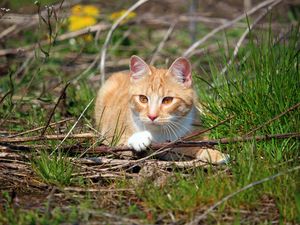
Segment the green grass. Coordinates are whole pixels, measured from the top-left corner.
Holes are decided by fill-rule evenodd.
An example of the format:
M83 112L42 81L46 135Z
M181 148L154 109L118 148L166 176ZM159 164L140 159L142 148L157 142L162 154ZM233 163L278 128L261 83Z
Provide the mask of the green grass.
M295 29L291 34L290 40L283 42L277 42L271 38L271 33L257 42L253 38L243 51L241 57L246 53L250 54L246 61L237 68L236 64L230 67L226 75L221 75L215 66L211 65L212 77L212 84L197 77L197 87L201 103L205 106L205 112L201 117L206 128L216 124L230 116L235 116L230 121L211 131L211 138L231 137L242 136L300 102L300 80L299 61L300 57L298 48L299 44L299 33ZM223 151L231 154L231 162L228 166L230 173L224 173L216 174L212 169L205 172L201 169L195 170L193 176L186 178L179 173L168 182L162 189L150 182L137 190L139 196L158 218L160 214L174 213L176 219L185 218L192 218L196 209L211 205L222 198L253 182L286 170L299 164L299 156L300 142L294 139L274 140L261 142L239 143L220 146ZM291 174L285 175L252 188L239 194L219 207L217 213L207 219L212 223L216 223L221 220L221 213L230 213L231 209L256 211L264 198L269 198L275 201L272 211L276 214L277 209L282 223L299 221L299 188L299 170ZM300 122L300 110L297 109L264 126L255 133L255 135L299 132ZM233 213L234 217L238 218L238 213Z
M60 153L55 152L52 156L48 154L50 153L45 152L41 152L40 155L34 157L31 164L33 169L35 172L45 183L63 186L71 185L72 183L72 174L74 171L74 166L71 162L67 157L67 155L62 155L64 154Z
M50 207L49 200L46 202L40 202L41 206L39 209L35 209L27 210L23 209L13 204L13 201L7 192L3 192L2 196L5 202L4 201L3 207L0 208L0 224L19 225L47 225L70 224L75 224L79 222L86 222L87 215L84 211L86 206L86 202L81 203L72 205L67 208L63 208L58 206Z

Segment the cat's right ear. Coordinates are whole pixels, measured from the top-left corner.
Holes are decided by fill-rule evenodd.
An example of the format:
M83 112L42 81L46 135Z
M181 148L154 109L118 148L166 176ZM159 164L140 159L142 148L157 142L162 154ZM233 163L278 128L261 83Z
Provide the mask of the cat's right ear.
M130 73L131 77L135 80L137 80L143 77L147 74L149 73L149 67L140 57L133 55L130 60Z

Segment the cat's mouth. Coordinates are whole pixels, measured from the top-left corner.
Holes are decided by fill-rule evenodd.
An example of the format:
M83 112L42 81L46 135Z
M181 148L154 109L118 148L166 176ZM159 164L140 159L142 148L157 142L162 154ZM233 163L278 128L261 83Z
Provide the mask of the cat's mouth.
M148 120L144 120L142 121L145 125L150 126L162 126L167 124L167 122L157 120L156 122L156 120L152 121Z

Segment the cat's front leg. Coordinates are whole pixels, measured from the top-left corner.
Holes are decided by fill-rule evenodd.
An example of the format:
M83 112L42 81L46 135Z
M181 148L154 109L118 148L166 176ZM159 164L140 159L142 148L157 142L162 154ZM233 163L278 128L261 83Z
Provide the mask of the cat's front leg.
M149 147L151 143L153 138L152 137L151 133L148 131L141 131L133 134L128 140L127 144L128 146L133 148L134 150L138 152L144 150L146 150L148 146Z
M225 154L215 149L211 148L203 148L195 147L191 147L189 148L175 148L173 151L180 153L184 155L189 156L196 159L201 159L199 160L215 164L224 164L229 162L230 158L231 157L227 154Z

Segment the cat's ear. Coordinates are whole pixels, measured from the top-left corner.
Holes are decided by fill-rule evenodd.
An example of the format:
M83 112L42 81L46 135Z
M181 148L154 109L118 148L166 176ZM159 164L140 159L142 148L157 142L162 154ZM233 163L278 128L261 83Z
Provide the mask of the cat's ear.
M177 59L176 59L170 67L168 71L168 73L172 75L177 81L183 84L187 87L190 87L192 83L191 72L191 65L189 61L185 58L181 57Z
M145 75L149 73L149 67L140 57L133 55L130 60L130 73L132 78L136 80L141 78Z

